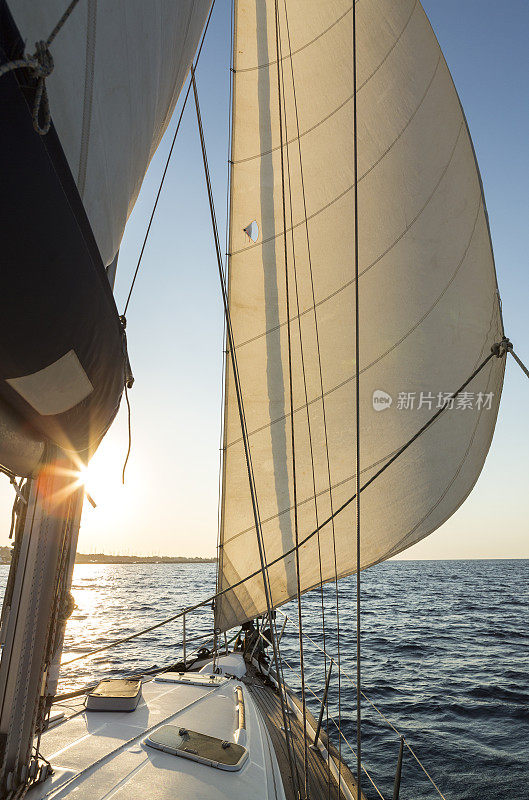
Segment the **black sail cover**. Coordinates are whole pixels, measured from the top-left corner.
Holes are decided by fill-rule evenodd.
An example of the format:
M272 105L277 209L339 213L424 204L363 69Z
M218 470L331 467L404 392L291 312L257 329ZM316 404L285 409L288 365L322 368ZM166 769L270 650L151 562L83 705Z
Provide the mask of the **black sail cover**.
M149 128L143 136L144 152L138 146L139 133L128 125L127 140L113 143L117 154L135 150L134 174L129 162L111 164L98 198L97 171L85 157L82 185L71 161L78 118L81 150L89 132L98 147L103 136L112 137L112 111L107 120L92 113L91 124L107 130L90 130L86 124L86 78L91 64L90 107L97 103L98 79L120 85L120 76L98 68L97 54L90 56L90 9L75 9L51 49L60 62L47 82L50 86L51 128L45 136L35 131L33 118L37 81L28 69L12 70L0 76L1 245L0 249L0 465L20 475L34 474L47 441L57 445L83 461L89 460L117 413L124 385L126 355L125 338L105 268L119 249L119 242L149 162L167 124L197 44L209 3L182 2L189 14L186 50L178 62L171 56L169 84L152 120L138 115L135 123ZM0 66L24 57L24 42L33 24L50 27L39 32L44 40L53 27L48 21L59 19L65 3L49 0L34 8L24 0L0 1ZM97 233L106 220L105 204L112 203L115 188L119 207L120 192L126 199L111 221L113 241ZM75 107L75 88L69 86L68 53L72 52L71 81L74 85L76 68L85 83L84 117ZM153 23L161 28L158 17L171 13L171 4L164 0L157 0L152 9ZM126 14L124 3L118 1L108 13ZM199 7L198 19L190 19L195 6ZM131 179L125 185L119 170ZM125 26L119 26L118 34L125 37ZM149 69L149 58L144 54L144 68ZM128 68L117 61L116 71ZM33 52L30 38L25 52ZM108 165L108 148L102 151ZM171 40L164 43L170 53Z

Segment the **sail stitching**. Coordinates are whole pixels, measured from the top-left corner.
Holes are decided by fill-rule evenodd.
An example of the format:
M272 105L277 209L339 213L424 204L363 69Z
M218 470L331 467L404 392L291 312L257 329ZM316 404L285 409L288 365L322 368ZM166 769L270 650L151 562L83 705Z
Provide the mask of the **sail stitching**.
M400 446L389 453L378 459L360 470L361 475L366 474L395 456L399 452ZM356 473L354 473L331 485L333 491L353 481L356 477ZM293 508L290 506L262 520L262 525L265 525L282 515L290 512ZM225 545L229 543L252 530L251 526L238 532L225 541ZM487 337L480 351L480 356L474 362L474 368L479 363L481 355L491 338ZM313 501L314 497L311 495L298 502L299 507ZM318 497L322 497L329 493L329 488L321 489L317 494ZM383 560L388 556L385 556L381 559Z
M359 85L358 90L362 89L365 85L376 73L384 63L403 35L409 24L417 7L417 0L416 0L412 8L412 10L403 28L391 47L386 54L384 58L367 78ZM352 5L329 26L323 31L310 41L290 53L291 58L306 49L323 37L344 19L347 15L351 13L353 7ZM239 73L246 73L273 66L277 62L273 61L267 63L239 69L236 71ZM359 0L354 0L357 4Z
M394 145L398 142L420 109L430 90L437 73L441 59L438 59L435 69L426 90L417 107L414 111L404 127L386 150L382 154L359 178L359 183L367 177L375 167L379 165L392 149ZM313 219L343 198L346 194L354 189L354 181L339 194L323 206L308 216L309 221ZM242 248L234 251L231 255L237 255L248 251L257 247L261 247L283 235L283 231L279 231L278 233ZM295 223L293 227L296 228L305 223L304 219L299 222ZM461 128L458 133L458 139L460 134ZM463 120L460 125L463 126ZM241 162L233 162L236 164Z
M467 257L471 244L473 240L479 217L479 213L482 207L482 200L480 196L476 215L471 233L463 254L454 272L446 285L430 307L416 323L397 341L383 353L360 370L360 374L362 375L386 357L406 340L425 320L432 312L444 296L457 276ZM316 403L324 396L328 396L339 390L355 379L355 374L353 374L325 392L324 395L317 395L309 401L309 405ZM285 414L272 420L268 423L249 432L249 437L269 428L273 425L287 418L289 414ZM227 444L227 448L239 443L242 439L238 438ZM305 405L300 405L293 412L297 413L305 408Z
M395 241L360 273L361 277L388 255L388 254L404 237L414 225L435 195L452 162L463 126L461 125L449 160L432 192L424 205ZM286 324L286 320L277 325L262 332L236 345L238 349L261 338L277 331ZM314 306L318 307L329 301L346 289L354 285L354 279L351 279L317 302ZM309 313L314 309L311 304L300 314L305 315ZM336 200L343 199L341 198L354 187L351 186L341 195ZM308 220L312 219L314 215L307 218ZM304 223L303 221L296 225L300 225Z
M331 30L343 20L352 10L352 5L347 10L330 25L311 40L290 53L288 57L282 58L281 61L298 54L326 35ZM237 69L237 73L243 73L252 72L257 70L271 67L277 65L277 60L272 61L245 68ZM359 0L355 0L355 2L359 2Z
M318 128L334 116L354 99L354 94L350 94L346 99L320 120L302 132L299 132L297 137L286 141L286 144L291 144L295 142L297 138L304 137ZM410 118L402 130L392 144L393 144L400 138L418 111L427 94L438 68L440 60L442 62L442 55L440 51L437 64L424 95ZM279 150L279 146L275 146L265 151L240 159L234 160L232 164L237 165L249 162L271 154ZM382 61L366 80L358 87L358 92L362 89L383 65L399 41L405 30L407 24L402 32L396 40ZM391 145L380 158L365 174L361 176L360 181L378 163L391 148Z
M87 28L83 110L79 164L77 184L79 193L82 199L85 190L89 142L91 128L93 97L96 37L97 0L88 0L87 7Z
M476 377L492 358L497 357L495 352L491 352L479 366L449 399L442 408L437 411L403 446L399 448L391 458L361 487L361 491L365 490L415 442L439 417L449 407L449 400L455 399L472 381ZM261 574L261 570L257 570L224 591L232 591L244 583ZM294 547L266 564L268 569L294 553ZM337 516L355 500L354 493L334 512L333 519ZM319 532L315 528L300 541L299 547L303 546ZM319 530L323 529L331 520L330 516L319 526ZM382 557L364 567L371 566L385 558ZM344 575L349 573L345 571Z
M483 406L479 412L477 418L468 446L462 458L454 475L440 496L414 527L410 530L399 544L398 548L392 548L383 558L383 560L391 557L407 547L406 543L415 532L441 503L459 475L471 450L484 409ZM472 490L479 476L479 474L466 494L462 499L459 508ZM491 366L486 386L487 391L489 389L493 371ZM437 527L441 525L452 516L453 510L450 513ZM490 447L493 433L491 432L487 449Z

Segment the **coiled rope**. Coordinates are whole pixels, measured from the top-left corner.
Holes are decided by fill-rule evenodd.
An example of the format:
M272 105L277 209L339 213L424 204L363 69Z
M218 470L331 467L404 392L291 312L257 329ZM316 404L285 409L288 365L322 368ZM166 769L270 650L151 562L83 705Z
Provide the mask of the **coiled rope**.
M35 42L35 53L31 55L26 55L22 58L13 60L0 66L0 78L6 74L21 69L28 70L36 81L36 91L32 114L33 126L38 135L44 136L49 132L51 125L51 116L48 96L45 82L54 69L54 61L49 48L57 35L73 11L79 0L72 0L47 39Z

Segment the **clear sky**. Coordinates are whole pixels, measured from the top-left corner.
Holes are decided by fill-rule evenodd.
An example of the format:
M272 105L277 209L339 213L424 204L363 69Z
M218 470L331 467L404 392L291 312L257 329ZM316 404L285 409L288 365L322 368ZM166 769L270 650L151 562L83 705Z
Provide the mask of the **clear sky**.
M79 545L81 552L158 553L180 555L214 555L217 525L222 339L222 310L195 118L190 103L175 150L128 314L129 351L136 381L130 396L132 406L133 446L125 487L120 486L121 468L127 445L125 404L92 463L89 487L98 505L96 510L85 503ZM507 333L522 358L529 364L529 293L528 254L529 206L529 47L529 3L525 0L422 0L448 61L465 109L484 181ZM529 382L512 360L508 367L497 430L486 465L474 491L460 510L437 532L405 553L404 557L423 558L529 557L528 424ZM229 0L218 0L197 74L218 216L225 226L228 111ZM175 118L152 163L122 243L116 288L118 308L122 310L174 128ZM12 488L0 475L0 544L6 544L12 503Z

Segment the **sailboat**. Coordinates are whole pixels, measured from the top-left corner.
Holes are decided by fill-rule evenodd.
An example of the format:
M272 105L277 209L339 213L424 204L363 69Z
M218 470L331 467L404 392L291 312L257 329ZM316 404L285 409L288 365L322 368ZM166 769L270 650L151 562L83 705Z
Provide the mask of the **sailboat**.
M505 334L482 183L466 120L446 62L419 0L235 0L233 7L228 259L222 254L195 73L212 12L211 0L39 0L0 0L0 132L4 200L0 337L0 465L15 490L12 563L2 612L0 680L0 796L3 800L57 798L275 798L367 798L372 790L362 760L361 571L405 550L440 527L468 497L481 471L493 436L508 353L519 360ZM150 674L107 679L64 697L57 694L64 631L74 603L69 595L85 488L78 476L106 434L133 380L126 340L126 310L120 315L112 295L121 239L150 161L184 92L184 105L195 107L226 328L221 514L216 594L174 614L184 625L183 653L174 663ZM318 720L308 710L304 670L303 594L355 573L357 584L355 759L350 767L322 724L330 681L342 672L340 662L328 656ZM297 603L302 694L291 691L284 675L282 604ZM191 651L193 610L213 604L211 646ZM395 774L394 798L399 794L403 739Z

